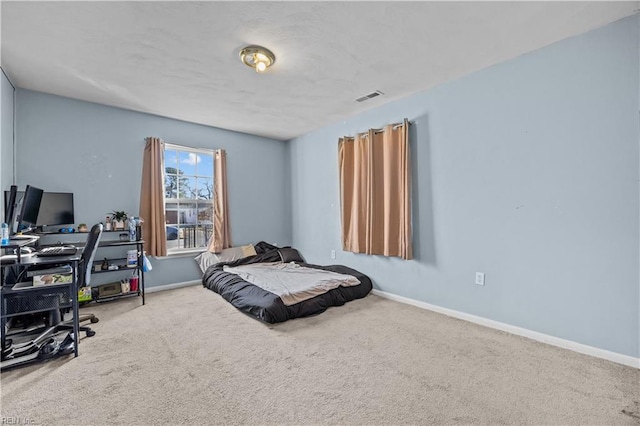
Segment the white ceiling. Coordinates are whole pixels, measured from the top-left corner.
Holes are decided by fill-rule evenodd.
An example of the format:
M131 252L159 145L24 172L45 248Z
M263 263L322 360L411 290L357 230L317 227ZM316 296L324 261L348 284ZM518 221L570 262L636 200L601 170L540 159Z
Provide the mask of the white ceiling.
M16 85L20 87L278 139L289 139L390 101L395 100L635 13L640 2L243 2L1 2L1 64ZM240 63L238 51L247 44L262 44L276 53L276 64L262 75ZM358 104L355 99L377 89L386 95Z

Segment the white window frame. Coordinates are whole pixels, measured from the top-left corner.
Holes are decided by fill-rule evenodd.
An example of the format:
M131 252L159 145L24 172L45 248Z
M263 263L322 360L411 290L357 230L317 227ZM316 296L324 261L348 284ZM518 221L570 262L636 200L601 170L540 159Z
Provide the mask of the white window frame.
M211 176L198 174L193 177L211 178L214 186L215 184L215 149L195 148L182 145L168 143L164 142L163 155L166 150L171 150L204 155L211 156L213 166L211 172ZM196 205L203 200L199 199L179 198L171 199L166 197L166 158L163 158L163 205L166 213L168 209L168 202L171 204L177 203L178 213L180 203L190 204L196 201ZM207 250L208 241L205 240L203 246L195 247L170 247L170 240L167 239L167 256L183 255L191 253L195 253L202 252ZM180 217L177 217L177 223L167 223L166 226L174 226L178 227L178 245L184 238L184 230L182 239L180 235L181 228ZM213 194L210 200L211 216L212 219L211 232L213 227ZM196 217L196 234L200 224ZM194 238L197 240L197 236Z

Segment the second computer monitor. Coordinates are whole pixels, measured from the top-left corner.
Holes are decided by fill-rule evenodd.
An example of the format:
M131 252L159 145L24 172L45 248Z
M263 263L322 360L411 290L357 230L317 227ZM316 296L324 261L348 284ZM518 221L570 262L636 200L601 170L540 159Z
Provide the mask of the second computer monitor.
M73 193L53 192L44 192L41 203L40 210L37 222L37 226L42 227L64 225L72 225L75 223L74 212L74 202Z
M44 190L28 185L27 185L22 199L20 202L19 216L17 216L15 232L21 232L25 229L29 229L37 224L38 215Z

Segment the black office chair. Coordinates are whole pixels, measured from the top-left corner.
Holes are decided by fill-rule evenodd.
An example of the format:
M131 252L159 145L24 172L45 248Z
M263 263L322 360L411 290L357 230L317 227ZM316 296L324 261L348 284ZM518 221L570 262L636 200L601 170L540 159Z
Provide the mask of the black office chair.
M12 344L2 350L2 361L14 360L17 365L21 359L29 360L35 357L45 358L62 353L72 353L74 346L74 336L68 334L62 342L56 341L55 336L62 331L73 330L73 319L62 322L62 312L58 309L53 309L49 315L49 326L36 337L26 342L18 344ZM92 227L87 238L78 266L76 282L77 282L76 292L82 287L89 284L91 275L91 268L102 233L102 224L97 224ZM95 324L99 319L92 314L79 315L78 322L84 322L89 321ZM95 335L94 331L87 326L81 326L78 331L84 331L88 337Z
M87 238L78 267L77 290L90 284L91 276L91 269L103 230L103 226L100 222L92 227ZM97 323L99 320L95 315L91 313L80 315L78 319L79 323L90 321L92 323ZM69 329L73 330L73 319L65 321L58 321L58 325L59 329ZM89 326L80 326L79 331L85 332L87 337L91 337L96 334Z

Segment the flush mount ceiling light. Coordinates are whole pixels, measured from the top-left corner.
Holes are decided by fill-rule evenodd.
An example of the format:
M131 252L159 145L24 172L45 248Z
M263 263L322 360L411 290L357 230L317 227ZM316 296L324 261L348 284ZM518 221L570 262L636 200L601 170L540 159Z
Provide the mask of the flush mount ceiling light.
M275 55L269 50L263 47L255 45L244 47L240 52L240 58L244 64L253 68L258 72L263 72L275 62Z

